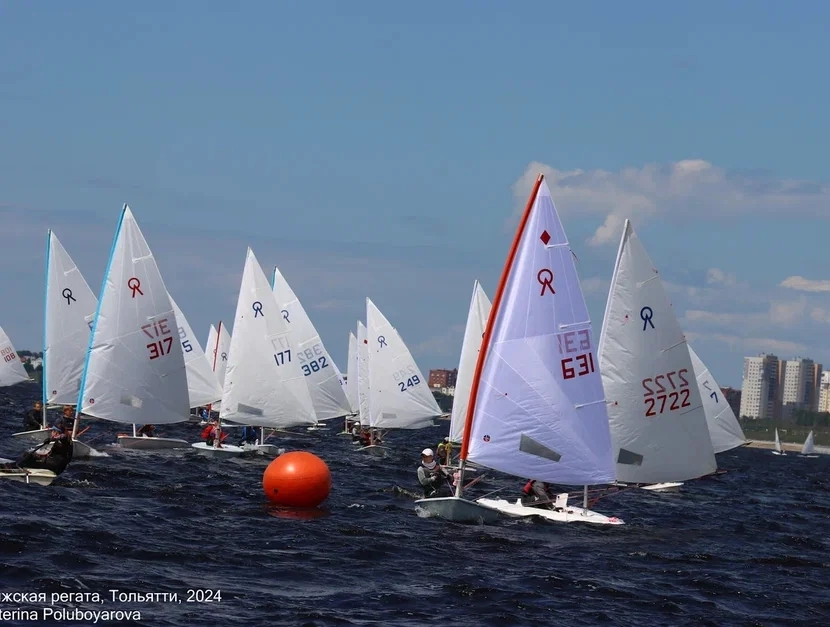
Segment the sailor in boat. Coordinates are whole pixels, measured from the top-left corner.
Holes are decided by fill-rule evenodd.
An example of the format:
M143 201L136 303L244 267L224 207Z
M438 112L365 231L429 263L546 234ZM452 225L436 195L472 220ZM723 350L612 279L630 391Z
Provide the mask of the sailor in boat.
M218 445L220 448L222 443L227 437L228 433L222 433L218 425L218 420L213 420L203 431L201 435L202 439L206 440L206 444L209 446L213 446L217 437L221 437Z
M352 427L351 432L353 442L354 441L359 441L361 438L361 426L359 422L355 422Z
M201 419L203 421L208 422L209 420L209 413L206 407L203 406L198 408L198 415Z
M239 446L246 444L256 444L258 437L257 432L255 427L249 426L245 426L242 430L242 434L239 442Z
M521 500L523 505L529 507L541 507L551 509L557 509L554 505L556 496L546 483L534 480L529 480L522 490L522 496Z
M443 441L437 445L436 449L437 455L437 459L441 460L446 465L450 465L452 458L452 444L450 441L449 437L445 437Z
M440 496L443 489L447 485L446 480L449 476L449 472L435 461L432 449L427 448L422 451L421 456L421 463L418 468L417 473L418 480L420 484L424 489L424 498L430 498Z
M25 453L15 462L8 462L0 465L1 469L11 469L24 468L49 470L59 475L65 470L72 458L73 445L70 434L60 433L54 430L52 438Z
M26 413L24 417L23 430L26 431L35 431L42 428L41 420L42 416L42 401L35 401L34 408Z
M57 419L53 425L53 429L65 434L71 434L74 426L75 418L75 412L73 407L69 405L65 405L63 409L63 415Z
M137 430L136 435L139 437L155 437L155 429L154 425L150 424L145 424Z

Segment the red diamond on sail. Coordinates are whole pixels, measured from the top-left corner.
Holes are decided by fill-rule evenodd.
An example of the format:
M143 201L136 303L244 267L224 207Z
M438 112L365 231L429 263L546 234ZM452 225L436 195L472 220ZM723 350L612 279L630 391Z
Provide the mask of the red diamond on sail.
M543 243L543 244L547 245L551 238L550 234L545 230L544 230L540 237L540 238Z

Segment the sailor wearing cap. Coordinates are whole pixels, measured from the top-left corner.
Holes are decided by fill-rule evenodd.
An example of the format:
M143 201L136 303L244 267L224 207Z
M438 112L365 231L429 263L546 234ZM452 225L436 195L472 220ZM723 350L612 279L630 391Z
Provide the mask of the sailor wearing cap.
M443 486L447 485L444 480L449 476L449 473L435 461L433 450L428 447L421 452L421 463L418 468L417 473L419 483L424 489L424 498L429 498L440 495L440 491Z

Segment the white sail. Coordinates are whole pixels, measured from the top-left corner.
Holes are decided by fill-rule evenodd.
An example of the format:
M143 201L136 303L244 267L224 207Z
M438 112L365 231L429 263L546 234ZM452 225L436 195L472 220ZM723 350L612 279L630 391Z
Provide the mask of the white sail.
M215 370L215 359L217 354L218 344L218 336L216 328L212 323L210 326L208 337L205 346L205 353L211 366L212 370ZM220 382L220 388L222 383Z
M801 455L812 455L814 452L814 434L811 429L806 439L802 448Z
M457 443L462 441L472 383L485 330L487 319L490 313L491 303L476 279L470 305L462 347L453 401L449 435L451 441Z
M597 484L611 482L615 477L604 394L595 356L590 320L568 241L546 184L542 181L523 230L519 237L516 256L509 271L500 305L489 313L495 317L485 360L481 373L469 442L468 460L515 476L563 484Z
M0 365L0 387L10 386L30 379L11 341L5 332L0 326L0 358L2 358L2 365Z
M47 257L43 376L44 398L46 405L73 405L77 403L82 374L93 321L98 302L83 276L54 233L50 230L47 235Z
M358 387L358 409L359 421L362 427L370 427L370 421L369 407L370 389L368 362L367 329L360 320L358 322L357 330L358 352L358 375L357 379Z
M775 450L782 453L782 449L777 428L775 428L775 443L774 441Z
M599 346L599 363L606 395L618 480L631 483L657 483L688 480L714 472L717 466L700 395L687 345L660 277L630 223L626 220L612 279Z
M190 408L199 407L210 404L221 399L222 389L212 367L212 360L208 359L183 313L176 303L172 296L168 293L178 324L178 333L185 361L188 385Z
M699 391L705 411L710 438L712 442L714 453L724 452L746 444L746 439L732 409L723 396L721 391L708 369L689 344L687 345L695 374Z
M367 322L370 424L375 428L417 429L433 425L433 419L442 413L424 377L407 347L398 333L371 300L367 298Z
M309 392L285 321L267 279L252 250L248 248L236 311L221 402L220 418L247 425L280 428L313 424L317 422Z
M128 206L124 205L116 233L101 292L83 372L78 402L79 413L116 422L165 424L185 421L190 417L187 378L181 344L177 340L176 318L164 283L152 253Z
M349 336L346 391L347 398L353 413L356 413L359 407L358 394L358 345L356 336L350 332Z
M325 420L344 416L350 414L351 410L342 385L338 370L314 326L296 295L276 266L273 275L273 290L283 318L290 332L291 344L295 348L297 361L303 372L318 420Z
M231 336L225 324L220 322L218 333L218 344L215 349L215 355L214 370L221 386L224 386L231 344Z

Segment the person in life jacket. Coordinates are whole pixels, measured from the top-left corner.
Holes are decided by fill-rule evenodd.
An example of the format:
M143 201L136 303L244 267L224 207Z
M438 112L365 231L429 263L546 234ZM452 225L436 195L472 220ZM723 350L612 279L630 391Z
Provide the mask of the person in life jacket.
M242 430L239 445L240 447L244 444L255 444L258 438L256 428L251 426L245 426Z
M40 430L42 427L41 421L42 417L42 408L43 406L41 401L35 401L33 409L28 411L24 416L23 427L23 431L29 431Z
M446 465L450 465L452 458L452 450L453 446L449 437L445 437L442 442L438 444L436 448L437 458L439 460Z
M201 438L205 440L208 446L213 446L218 434L220 438L218 447L221 447L221 443L227 438L227 433L222 433L218 425L218 421L214 421L206 427L201 434Z
M137 430L137 436L155 437L155 429L154 425L150 424L145 424Z
M534 480L529 480L522 490L522 504L526 506L536 506L554 509L554 503L556 496L546 483Z
M59 433L70 434L72 433L75 421L75 410L73 406L69 405L65 405L63 409L63 414L55 422L52 427L53 431L58 431Z
M446 484L445 479L449 477L448 471L441 466L435 461L432 449L427 448L422 451L421 456L421 463L417 470L417 476L419 483L424 489L424 498L429 498L440 496Z
M209 413L207 408L205 407L200 407L198 410L198 416L202 419L200 420L208 421L209 419Z
M60 476L72 459L73 445L70 434L55 434L51 439L23 454L17 461L0 464L0 468L7 469L24 468L49 470Z

